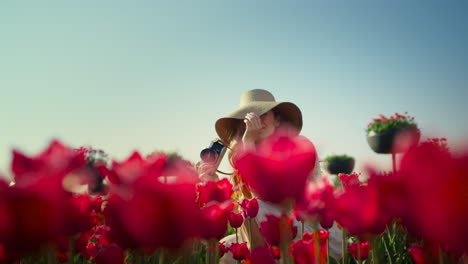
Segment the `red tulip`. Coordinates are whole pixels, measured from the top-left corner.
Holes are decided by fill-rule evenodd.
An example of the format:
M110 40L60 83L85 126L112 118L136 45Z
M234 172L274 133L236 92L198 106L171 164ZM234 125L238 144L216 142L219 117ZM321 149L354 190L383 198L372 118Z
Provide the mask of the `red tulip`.
M75 151L56 140L53 140L46 150L35 156L29 157L16 150L13 151L13 159L11 165L11 169L14 175L15 183L16 186L23 186L23 187L31 185L43 178L48 178L53 179L55 184L62 189L62 182L65 176L69 175L72 171L79 179L86 179L89 175L89 171L85 167L86 163L85 156L81 153Z
M96 238L97 236L98 242L103 248L108 247L112 244L111 233L108 227L101 226L96 228L95 234Z
M92 215L94 211L94 198L88 195L80 195L78 196L72 196L66 200L67 204L65 211L67 234L73 234L86 231L90 229L96 225L96 217Z
M137 179L141 177L148 176L159 177L164 169L167 163L167 156L161 156L156 159L144 159L138 152L134 152L129 158L122 162L113 161L111 171L109 172L113 181L118 184L131 184Z
M442 248L459 255L468 252L468 210L463 209L468 207L468 151L463 153L456 157L452 157L448 152L436 146L429 144L425 144L413 149L404 155L401 162L401 168L398 172L408 191L405 200L405 215L403 219L410 232L424 238L428 241L437 244L441 244Z
M89 256L91 258L97 257L96 256L99 251L99 246L95 243L92 242L90 243L86 246L86 250L87 256Z
M133 191L133 195L129 200L124 193L120 194L116 192L112 192L106 210L107 215L106 220L111 227L112 237L120 243L129 247L160 247L177 248L181 246L186 239L195 236L198 223L199 209L195 202L196 195L194 185L186 184L174 184L168 185L162 184L152 178L142 178L135 181Z
M328 180L324 179L312 182L307 185L304 197L300 202L296 204L295 212L303 218L308 219L312 221L319 221L324 228L329 228L333 225L334 219L333 210L332 210L336 199L335 196L335 191L333 187Z
M231 226L231 227L236 228L238 228L242 226L244 219L241 213L237 213L229 212L228 219Z
M108 203L105 209L106 222L111 228L111 237L123 247L136 248L152 248L159 247L178 248L183 245L186 240L195 236L199 225L200 211L196 203L196 195L195 182L193 177L195 173L191 165L176 158L169 159L164 155L153 155L145 159L135 152L131 157L121 163L114 162L113 170L122 183L111 187ZM165 179L170 176L170 180Z
M314 259L316 255L316 249L315 240L318 239L318 244L320 252L320 263L326 263L327 257L328 245L327 243L330 232L323 230L325 229L319 229L317 237L317 231L311 234L307 233L307 232L303 234L302 240L303 244L300 243L294 247L298 247L296 249L297 259L304 263L313 263L317 260Z
M89 231L81 233L79 237L75 240L74 247L75 251L80 252L84 257L86 254L86 247L88 244L88 243L94 232L94 230L89 230Z
M56 183L53 178L43 177L32 185L24 186L13 186L4 190L0 194L0 243L3 243L7 251L21 252L25 252L36 249L45 243L53 241L65 233L66 228L66 219L63 213L66 208L68 196Z
M259 231L263 236L265 240L270 246L274 246L287 245L296 237L297 233L297 227L293 225L293 219L288 217L284 213L281 217L277 217L273 215L266 215L267 220L260 223Z
M315 232L311 234L311 239L313 240L318 239L320 245L326 247L327 245L327 241L329 237L330 233L329 231L325 231L324 229L319 229L318 232ZM318 233L318 237L317 235Z
M229 212L233 209L234 205L230 202L227 201L221 204L214 204L201 209L201 216L199 230L199 236L205 240L216 239L221 239L225 234L227 229L228 217Z
M273 258L279 260L281 257L281 252L279 248L275 246L271 246L270 248L270 252Z
M224 245L225 242L221 242L223 243L219 243L219 257L221 258L226 253L229 251L229 248L225 246L225 243Z
M333 210L337 222L342 226L347 229L351 235L359 235L367 233L378 234L384 231L385 227L390 221L392 216L391 212L387 212L383 210L379 190L375 185L368 185L366 186L360 186L348 189L345 193L338 197L334 204Z
M427 264L436 263L435 259L437 254L434 254L434 252L429 252L432 250L428 249L416 244L412 244L408 251L416 264Z
M359 179L359 175L361 175L357 173L347 174L341 173L339 174L338 175L339 179L343 187L346 189L350 188L354 186L358 186L362 184L361 183Z
M314 145L309 140L304 137L299 136L293 137L280 132L275 134L257 145L256 150L241 150L235 158L234 166L238 171L244 182L248 184L260 199L276 203L280 203L287 199L299 200L302 196L307 179L315 165L317 157Z
M360 251L361 260L366 260L368 257L370 249L368 242L369 241L366 241L362 242L358 242L352 243L348 249L346 250L352 254L355 259L358 259L358 245L360 249Z
M295 242L290 246L290 250L293 257L294 263L301 264L316 264L316 258L315 253L314 246L313 242L309 241L299 240Z
M255 199L250 200L244 199L241 204L240 204L243 210L243 213L245 217L255 218L257 216L259 209L259 207L258 200L254 198Z
M273 257L270 249L266 247L255 247L250 254L243 263L244 264L276 264L276 262Z
M243 242L245 243L232 243L229 249L231 252L234 259L238 260L242 260L249 256L250 254L250 252L247 246L247 242Z
M202 206L212 201L220 202L220 203L230 199L232 194L233 194L232 185L227 178L221 180L216 182L210 181L207 182L203 185L197 185L198 199L198 203Z

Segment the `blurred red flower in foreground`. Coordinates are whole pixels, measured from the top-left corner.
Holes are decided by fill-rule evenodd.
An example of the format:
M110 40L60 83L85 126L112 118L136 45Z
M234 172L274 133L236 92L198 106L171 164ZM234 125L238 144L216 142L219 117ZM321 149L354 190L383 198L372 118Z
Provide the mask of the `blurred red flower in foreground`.
M14 186L0 190L0 243L3 243L7 251L15 252L19 254L37 249L42 245L55 239L63 235L70 235L78 231L81 224L78 220L74 222L77 226L70 225L68 212L80 217L80 213L75 210L72 204L72 196L59 187L54 179L45 177L40 179L32 185L24 186Z
M86 246L86 252L88 256L92 258L96 257L97 254L99 250L99 246L95 243L92 242L90 243Z
M164 156L155 159L154 157L144 159L135 152L127 161L121 164L114 163L117 168L113 168L121 180L127 184L112 186L110 192L109 202L106 208L106 221L111 228L111 236L125 247L132 247L153 248L158 247L177 248L181 247L187 239L195 236L199 227L200 211L196 202L195 182L193 182L191 166L180 167L170 173L178 173L171 176L170 183L165 184L160 177L166 173L165 169L173 169Z
M468 199L468 151L457 157L453 157L446 151L432 144L423 144L405 154L401 162L400 176L406 185L408 191L405 200L405 209L404 222L411 233L421 236L434 244L441 244L442 249L459 254L468 253Z
M228 217L230 211L234 208L234 204L228 201L220 204L213 204L201 209L201 216L200 221L199 236L205 240L216 239L221 239L225 234L227 229Z
M293 219L283 214L279 217L272 215L266 215L267 220L260 223L259 231L263 236L266 242L271 246L275 246L280 247L284 245L288 245L297 235L297 227L293 225Z
M307 219L310 221L319 221L322 227L326 228L330 228L333 224L334 220L334 215L333 209L335 201L335 192L334 188L327 179L323 178L322 180L318 180L311 182L307 185L306 190L304 194L304 198L296 204L295 211L298 216L300 216L300 219Z
M368 241L363 241L365 242L356 242L351 244L347 250L351 253L356 260L358 259L358 245L360 252L361 260L365 260L368 258L370 249Z
M21 186L33 184L40 179L46 177L56 178L57 183L61 184L63 177L72 172L84 167L86 163L85 155L70 148L62 144L62 143L54 139L50 144L43 152L33 157L28 157L22 153L16 150L13 150L13 157L11 165L11 169L14 175L14 179L16 184Z
M307 139L301 136L288 136L284 132L280 132L273 135L258 145L256 150L241 150L235 158L234 166L238 171L244 182L250 186L260 199L276 203L280 203L289 198L298 200L302 197L307 179L314 167L316 162L317 156L314 145Z
M227 178L215 182L209 181L202 185L201 184L197 186L198 196L198 203L202 206L212 201L219 202L223 202L230 199L232 194L233 194L232 185Z
M427 257L422 246L415 244L413 244L408 250L412 258L416 264L428 264L432 262L427 258Z
M348 230L349 234L354 235L360 235L368 233L375 234L379 234L384 231L386 224L390 222L392 216L390 212L385 212L381 206L379 189L374 185L369 184L365 186L358 186L348 189L336 199L333 210L337 222L342 226Z

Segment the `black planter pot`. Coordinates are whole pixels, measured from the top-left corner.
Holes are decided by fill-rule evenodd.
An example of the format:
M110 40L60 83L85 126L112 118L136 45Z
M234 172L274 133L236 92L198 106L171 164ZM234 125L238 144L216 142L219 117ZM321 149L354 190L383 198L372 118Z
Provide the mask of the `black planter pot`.
M348 174L352 173L355 163L354 159L349 159L351 160L341 160L327 161L326 163L326 167L327 171L331 174L337 174L341 173Z
M402 153L408 148L415 145L419 142L420 137L420 133L418 129L407 129L403 130L389 130L384 132L378 133L373 132L375 131L370 131L367 136L367 141L372 150L377 153L381 154L398 153ZM395 142L397 137L403 133L408 133L406 139L405 138L406 143L404 147L396 147Z

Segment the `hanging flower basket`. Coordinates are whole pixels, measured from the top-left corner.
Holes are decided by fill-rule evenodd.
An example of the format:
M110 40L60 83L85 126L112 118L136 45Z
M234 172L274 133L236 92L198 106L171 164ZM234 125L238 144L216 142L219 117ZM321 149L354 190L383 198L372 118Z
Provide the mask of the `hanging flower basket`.
M325 160L325 169L331 174L337 174L341 173L349 174L353 171L355 163L355 159L351 157L346 155L334 155L332 156L328 156Z
M367 130L367 142L373 151L380 154L399 153L405 152L409 148L416 145L419 141L420 137L420 132L414 120L414 118L407 115L401 115L395 112L395 115L388 118L382 115L369 124Z

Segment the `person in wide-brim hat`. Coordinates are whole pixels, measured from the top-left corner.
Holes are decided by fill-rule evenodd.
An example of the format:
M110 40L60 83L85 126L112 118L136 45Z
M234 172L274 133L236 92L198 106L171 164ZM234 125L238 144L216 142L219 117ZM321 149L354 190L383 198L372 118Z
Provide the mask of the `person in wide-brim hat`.
M234 138L239 137L245 132L246 126L244 121L249 113L261 116L272 110L277 118L279 118L282 126L286 125L294 129L299 133L302 127L302 115L300 109L295 104L288 102L276 102L274 96L268 91L260 89L246 91L240 98L240 104L237 109L216 121L215 125L216 131L223 143L229 145Z

